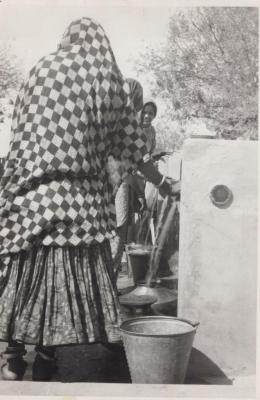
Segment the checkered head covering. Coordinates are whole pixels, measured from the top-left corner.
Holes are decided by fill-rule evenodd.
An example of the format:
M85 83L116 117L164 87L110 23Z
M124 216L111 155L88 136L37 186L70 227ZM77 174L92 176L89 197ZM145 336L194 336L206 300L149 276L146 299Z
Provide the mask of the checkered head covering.
M136 111L139 112L143 107L143 89L140 83L136 80L132 78L127 78L126 81L129 85L130 89L130 96L132 100Z
M21 88L15 104L12 125L12 137L4 174L0 187L0 255L6 255L28 249L35 245L58 246L73 246L101 242L113 234L115 225L115 217L112 192L113 188L109 180L107 166L110 155L121 162L126 173L137 167L147 152L146 139L139 125L133 103L130 97L130 89L119 70L108 39L102 27L90 18L83 18L72 23L65 32L56 52L44 57L33 67Z

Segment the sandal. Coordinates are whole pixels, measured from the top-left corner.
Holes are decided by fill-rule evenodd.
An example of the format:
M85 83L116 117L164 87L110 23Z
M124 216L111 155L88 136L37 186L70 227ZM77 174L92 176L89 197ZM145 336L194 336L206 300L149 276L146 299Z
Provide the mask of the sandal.
M22 380L26 370L28 364L23 358L26 352L24 345L19 343L10 343L4 352L2 352L0 356L6 361L1 367L2 380L9 380L13 381L18 380Z
M26 370L28 363L21 357L15 357L7 360L7 362L1 366L1 372L3 381L4 380L8 380L13 381L22 380Z

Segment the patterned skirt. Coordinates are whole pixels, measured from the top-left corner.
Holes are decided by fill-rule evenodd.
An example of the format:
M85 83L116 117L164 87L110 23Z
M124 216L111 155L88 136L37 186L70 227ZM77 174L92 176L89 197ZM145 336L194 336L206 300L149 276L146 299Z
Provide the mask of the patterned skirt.
M39 344L47 346L83 343L104 342L115 342L120 340L118 329L120 322L120 312L115 281L112 266L112 260L109 240L101 244L97 244L87 247L83 246L79 247L35 247L27 252L23 251L12 256L6 276L0 276L0 340L4 341L15 340L29 344Z

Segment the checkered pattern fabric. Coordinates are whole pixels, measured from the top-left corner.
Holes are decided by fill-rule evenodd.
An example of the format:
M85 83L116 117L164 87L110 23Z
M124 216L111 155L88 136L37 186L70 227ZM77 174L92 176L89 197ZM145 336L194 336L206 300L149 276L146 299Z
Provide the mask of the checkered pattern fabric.
M111 155L122 162L125 172L135 169L147 152L146 139L139 125L130 96L130 88L118 69L109 41L101 26L91 19L83 18L72 23L65 32L57 51L41 59L30 72L19 93L14 109L10 149L0 187L0 255L6 255L29 249L34 245L61 246L75 246L100 242L114 234L115 216L112 193L114 188L109 180L107 161Z

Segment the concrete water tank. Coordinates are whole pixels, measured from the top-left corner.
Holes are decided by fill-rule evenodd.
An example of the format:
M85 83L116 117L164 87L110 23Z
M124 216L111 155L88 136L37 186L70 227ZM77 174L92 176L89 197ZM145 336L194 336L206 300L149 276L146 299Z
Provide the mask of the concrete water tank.
M254 375L256 368L256 311L257 287L257 142L196 139L188 139L184 145L182 161L182 183L180 217L179 279L178 302L178 316L200 321L200 325L195 340L187 376L206 377L220 377L224 383L238 376Z

